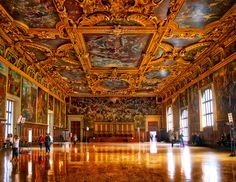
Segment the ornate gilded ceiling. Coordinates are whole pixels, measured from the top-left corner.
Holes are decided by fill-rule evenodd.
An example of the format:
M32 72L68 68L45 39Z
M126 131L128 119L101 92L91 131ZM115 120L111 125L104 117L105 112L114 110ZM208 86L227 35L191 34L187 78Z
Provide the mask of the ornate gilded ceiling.
M201 74L202 59L210 51L224 40L225 36L235 30L236 25L235 21L236 11L235 0L115 0L15 0L0 0L0 12L1 38L6 46L24 60L23 64L49 81L45 85L50 84L56 87L67 96L149 96L166 97L180 88Z

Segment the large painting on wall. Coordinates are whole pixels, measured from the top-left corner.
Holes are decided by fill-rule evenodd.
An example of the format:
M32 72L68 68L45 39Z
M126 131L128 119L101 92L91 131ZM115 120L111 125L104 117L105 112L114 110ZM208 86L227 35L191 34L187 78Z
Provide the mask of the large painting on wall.
M23 78L22 83L22 91L21 106L22 116L26 118L26 121L29 122L35 123L36 121L36 106L37 90L37 86L29 81Z
M213 75L214 85L216 97L217 113L217 120L223 120L227 121L228 115L230 112L234 114L235 117L236 109L236 60L235 60L223 68L222 68Z
M8 76L8 93L9 93L18 97L20 97L21 80L21 76L13 70L12 71L9 67Z
M0 118L5 118L5 114L6 102L6 78L7 80L6 76L1 73L0 74Z
M111 122L138 122L137 118L141 118L141 116L148 115L157 115L159 110L158 106L157 106L155 97L149 97L143 98L139 97L129 98L116 98L110 97L112 98L105 97L101 98L97 97L91 98L85 98L71 97L71 104L68 104L68 114L78 114L83 115L92 122L94 121Z
M151 36L150 34L134 34L114 36L115 35L95 34L86 34L84 37L91 60L91 63L92 67L137 67L139 64L141 60L142 53L146 47L149 40Z
M61 123L64 129L65 127L66 129L66 105L62 103L61 104Z
M37 123L40 123L47 124L48 112L48 94L40 88L38 88L38 96L37 111Z

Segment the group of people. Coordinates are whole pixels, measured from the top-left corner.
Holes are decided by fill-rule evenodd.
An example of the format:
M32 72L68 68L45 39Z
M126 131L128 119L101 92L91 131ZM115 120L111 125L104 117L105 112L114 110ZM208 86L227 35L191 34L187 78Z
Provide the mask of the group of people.
M51 137L49 133L48 132L44 138L43 135L40 135L39 139L38 140L39 145L40 147L40 151L42 151L43 145L44 143L46 150L46 154L49 154L50 152L50 148L52 141Z
M183 138L184 136L182 132L180 134L177 132L169 131L169 135L171 136L169 136L171 143L172 148L174 145L174 143L179 143L181 147L182 145L184 148L184 144L185 146Z

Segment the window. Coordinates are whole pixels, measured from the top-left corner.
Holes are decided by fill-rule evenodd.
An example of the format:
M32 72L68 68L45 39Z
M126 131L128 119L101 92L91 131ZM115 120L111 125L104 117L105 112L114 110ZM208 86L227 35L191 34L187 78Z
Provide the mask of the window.
M184 137L183 136L184 141L188 141L188 110L186 109L181 109L181 113L180 124L180 130L181 128L180 132L182 132Z
M167 110L167 133L169 130L173 130L173 125L172 112L172 108L169 106Z
M6 111L6 122L5 133L5 137L6 139L8 134L12 134L13 130L13 101L9 100L7 100Z
M211 88L208 88L204 90L203 89L202 94L201 102L202 116L202 127L213 126L213 107L212 92Z

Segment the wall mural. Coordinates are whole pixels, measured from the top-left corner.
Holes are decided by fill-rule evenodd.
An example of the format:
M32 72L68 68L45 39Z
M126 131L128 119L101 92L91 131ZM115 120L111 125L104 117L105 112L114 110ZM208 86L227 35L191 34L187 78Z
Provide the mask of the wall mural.
M53 101L53 96L49 95L49 102L48 106L49 108L48 109L53 111L53 104L54 106Z
M182 7L175 20L175 21L179 26L181 28L190 28L188 27L195 28L202 28L206 26L208 24L219 19L232 7L235 2L235 0L219 0L215 1L211 0L197 0L199 1L193 0L187 0Z
M62 103L61 106L61 123L64 129L65 128L67 127L66 122L66 105Z
M119 36L99 34L94 34L88 35L88 34L83 36L87 45L88 52L90 53L91 57L91 65L94 67L136 67L138 66L141 59L142 52L143 52L147 44L150 37L150 34L120 35Z
M198 84L195 84L189 88L189 112L188 110L189 116L189 123L193 123L188 126L191 126L190 130L194 133L195 132L199 132L200 130L200 126L199 109L199 99Z
M139 97L135 98L119 98L95 97L87 98L71 97L71 104L67 103L67 114L77 114L84 115L86 119L91 122L99 121L100 122L111 122L115 121L120 122L135 122L138 116L140 117L146 115L154 115L158 114L159 107L162 106L157 106L155 97L151 97L143 98Z
M236 60L233 61L233 62L222 68L213 75L215 91L216 96L217 100L216 105L217 103L217 120L228 120L228 113L231 112L235 115L233 116L236 117L235 112L236 114Z
M6 78L7 74L7 67L3 64L0 61L0 118L5 118L5 114L6 100L6 82L7 76Z
M0 118L5 118L5 114L6 100L6 78L7 80L6 76L1 73L0 74Z
M21 76L13 70L12 71L9 67L8 71L9 69L8 74L8 93L9 93L18 97L20 97L21 81Z
M180 99L180 108L186 107L188 104L188 99L187 90L186 90L179 95Z
M38 88L38 95L37 110L37 123L40 123L47 124L48 112L48 94L40 88Z
M54 100L54 126L60 126L61 114L61 109L60 111L61 107L61 102L59 100L55 99Z
M52 0L45 1L31 0L20 0L22 1L16 0L10 0L12 1L5 0L1 0L1 3L3 7L8 11L13 18L19 21L23 22L27 25L32 28L54 28L56 24L59 20L57 13Z
M35 123L36 121L36 106L37 90L37 86L29 81L23 78L22 85L22 89L21 106L21 112L23 117L25 117L27 122L31 122Z

